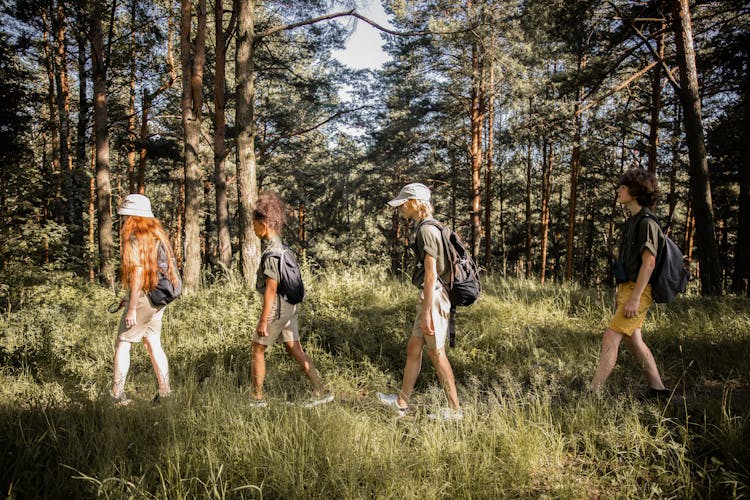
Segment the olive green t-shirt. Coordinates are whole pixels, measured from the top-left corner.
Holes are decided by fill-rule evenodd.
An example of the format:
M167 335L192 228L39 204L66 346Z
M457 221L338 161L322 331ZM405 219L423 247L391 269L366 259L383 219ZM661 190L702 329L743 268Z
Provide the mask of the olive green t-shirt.
M652 217L653 215L649 210L643 207L642 211L632 216L625 222L622 232L622 238L619 255L619 259L623 264L626 276L628 281L637 281L637 277L642 263L641 258L643 251L647 248L656 258L658 250L662 246L664 237L658 222ZM652 215L652 216L642 216L643 211Z
M262 294L265 292L266 284L266 278L270 277L278 283L280 280L280 259L276 257L261 258L261 264L258 269L256 283L256 290ZM267 253L274 252L282 253L283 249L283 245L279 236L276 236L264 244L263 255Z
M412 283L418 287L422 287L424 283L424 261L425 255L429 255L436 259L436 268L439 278L445 282L449 277L449 267L440 229L423 221L436 219L429 217L417 224L414 233L414 252L415 256L414 269L412 275Z

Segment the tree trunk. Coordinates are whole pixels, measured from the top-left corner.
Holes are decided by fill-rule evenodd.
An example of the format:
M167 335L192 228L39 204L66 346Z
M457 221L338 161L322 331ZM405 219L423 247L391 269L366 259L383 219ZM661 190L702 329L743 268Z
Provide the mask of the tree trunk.
M136 87L136 67L137 55L136 51L137 15L136 10L137 4L137 0L130 0L131 30L130 43L129 91L128 114L127 164L128 193L137 193L136 150L135 138L137 137L136 130L136 113L135 109Z
M527 146L526 185L525 208L525 216L526 238L525 240L526 260L525 274L526 278L531 278L532 270L532 224L531 220L532 216L531 201L532 185L532 144L531 139L529 136Z
M183 279L184 291L189 294L196 291L200 285L201 264L200 211L202 199L202 173L200 161L200 136L203 99L202 101L203 74L205 59L206 19L206 0L199 0L196 14L197 22L195 37L191 44L192 0L181 0L181 17L180 40L182 71L182 120L185 137L184 154L185 186L185 201L184 224L185 230Z
M566 281L571 281L573 277L574 249L576 226L577 198L578 185L580 172L581 146L581 134L582 124L581 113L579 113L579 104L583 97L583 88L579 86L578 95L578 100L575 106L575 129L573 141L573 147L571 155L571 165L568 222L566 245L566 256L565 277Z
M50 157L52 172L49 181L48 197L45 201L53 217L61 223L63 218L62 195L62 171L61 167L59 134L58 115L55 62L56 57L50 40L53 28L50 24L51 13L42 8L42 20L44 28L43 39L43 48L45 69L47 77L47 85L48 91L46 96L49 115L48 122L44 134L48 134L50 146Z
M548 237L549 231L550 210L551 184L551 178L553 166L552 152L552 148L545 139L542 145L543 151L542 168L543 172L542 179L541 221L541 239L540 248L541 252L540 273L540 281L543 285L546 277Z
M662 64L656 64L651 71L651 102L649 132L648 145L648 171L655 174L657 165L658 133L659 129L662 95ZM657 52L660 58L664 59L664 42L666 30L663 22L658 26L659 34L657 40Z
M91 18L90 23L91 29L92 69L94 85L94 127L96 166L97 205L97 216L99 239L99 270L100 278L113 287L115 280L114 245L111 208L111 194L109 160L109 147L107 97L106 66L104 55L104 45L100 14L101 11L96 4L91 10Z
M494 66L490 63L489 72L489 86L487 116L487 153L485 171L485 219L484 223L485 243L485 266L489 271L492 261L492 238L491 223L493 195L492 187L493 177L494 134Z
M255 96L254 77L254 28L255 0L237 0L238 23L236 59L236 110L235 123L237 131L237 160L240 266L242 276L247 286L254 286L260 254L260 244L252 229L252 213L257 196L255 146L254 100Z
M738 226L735 256L735 267L732 286L734 292L738 294L750 295L750 50L746 50L746 69L744 89L743 126L742 132L744 138L743 142L744 152L739 168L740 170L738 179L740 190L738 202L739 207L738 214Z
M471 194L470 205L471 227L471 251L473 259L477 260L481 243L481 177L482 155L482 107L481 103L482 95L482 85L481 56L478 43L475 39L472 44L471 115L471 144L470 148L471 166Z
M174 64L173 51L173 26L172 17L170 16L167 21L168 25L167 32L167 47L166 60L169 71L169 79L164 82L161 86L152 93L148 93L146 89L143 90L141 119L140 136L140 145L138 166L137 173L137 191L140 195L145 193L145 172L148 160L148 153L147 146L149 139L149 124L150 110L154 99L162 93L173 86L177 78Z
M71 224L71 230L70 239L73 243L73 249L77 243L80 248L80 256L74 253L74 257L84 258L85 236L83 215L86 184L87 158L86 154L87 134L89 115L89 104L87 94L87 87L88 77L86 69L87 53L86 48L87 42L86 33L83 27L82 19L79 23L79 32L77 36L78 54L78 116L76 135L75 161L72 175L73 185L72 189L73 195L68 202ZM79 264L82 273L86 268L82 259ZM89 261L93 254L89 253Z
M227 153L225 136L226 132L225 103L226 37L223 24L224 9L222 0L215 0L215 25L216 49L214 87L214 106L215 110L214 119L214 175L216 210L216 219L219 263L228 270L231 265L232 256L226 170L225 165Z
M702 295L720 295L722 291L720 264L715 233L711 191L701 112L701 106L688 0L672 0L675 33L677 45L677 58L680 71L680 87L679 96L684 109L685 127L689 153L690 173L690 180L696 224L696 234L699 251L701 291Z

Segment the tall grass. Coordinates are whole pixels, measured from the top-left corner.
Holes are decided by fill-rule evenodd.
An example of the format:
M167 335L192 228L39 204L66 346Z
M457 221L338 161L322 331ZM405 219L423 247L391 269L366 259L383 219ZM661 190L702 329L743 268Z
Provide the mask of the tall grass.
M127 390L136 403L122 408L110 406L107 396L118 316L105 312L114 292L61 276L16 290L4 300L0 331L0 492L11 498L47 497L162 498L606 498L691 497L720 498L748 496L750 454L748 412L750 408L750 301L738 298L706 299L687 297L653 311L644 334L676 398L668 404L640 400L644 387L634 357L623 351L606 395L594 398L584 390L594 369L612 301L612 293L562 285L544 285L522 280L485 279L482 301L459 312L458 347L449 351L467 417L459 424L429 421L425 415L446 403L426 356L409 418L397 419L374 400L373 392L398 390L414 311L415 289L378 268L307 271L308 299L302 304L302 343L337 396L336 403L309 410L293 403L309 398L308 385L296 365L278 345L267 352L269 408L248 408L250 344L259 307L257 296L232 277L167 307L162 338L170 363L176 397L156 407L148 403L157 388L145 349L134 348Z

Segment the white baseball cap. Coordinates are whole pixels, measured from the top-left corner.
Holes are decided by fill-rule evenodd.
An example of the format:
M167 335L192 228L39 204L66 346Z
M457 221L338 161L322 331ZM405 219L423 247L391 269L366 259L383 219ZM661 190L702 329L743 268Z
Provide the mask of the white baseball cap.
M122 215L137 216L147 218L154 218L150 201L146 196L138 194L129 194L124 200L122 204L118 209L118 214Z
M431 198L431 194L429 188L423 184L419 183L410 183L403 187L400 191L397 197L387 202L392 207L397 207L403 204L410 199L420 200L429 202Z

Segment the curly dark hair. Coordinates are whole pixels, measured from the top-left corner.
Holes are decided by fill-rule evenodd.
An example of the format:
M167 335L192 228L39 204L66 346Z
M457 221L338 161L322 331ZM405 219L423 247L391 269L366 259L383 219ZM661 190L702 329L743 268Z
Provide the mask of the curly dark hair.
M660 196L657 180L655 175L641 168L632 168L625 172L620 181L620 185L626 186L631 194L637 201L640 206L645 207L654 207Z
M253 214L253 219L266 224L275 231L279 232L283 227L286 222L286 206L283 200L274 192L264 192L259 195Z

